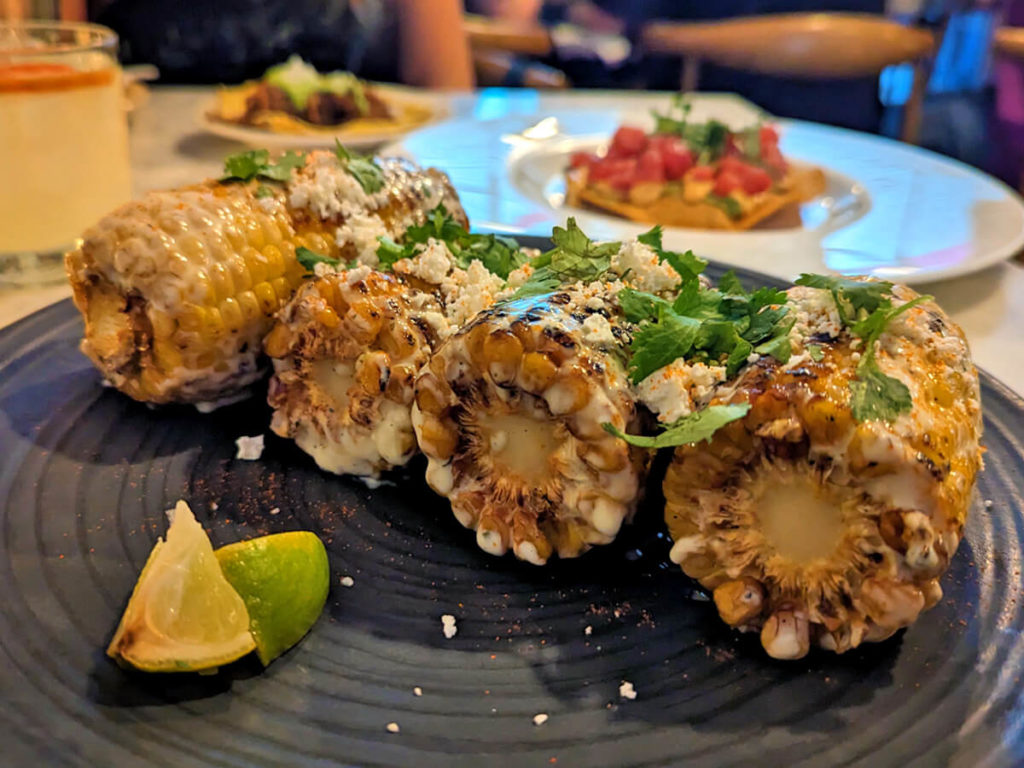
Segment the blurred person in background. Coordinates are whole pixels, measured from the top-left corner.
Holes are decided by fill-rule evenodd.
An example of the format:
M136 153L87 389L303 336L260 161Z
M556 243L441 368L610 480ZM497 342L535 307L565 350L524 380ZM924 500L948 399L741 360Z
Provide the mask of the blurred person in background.
M297 53L321 71L347 70L362 78L427 87L465 89L473 85L468 43L462 25L462 0L196 0L181 3L162 0L96 0L90 7L91 18L114 29L121 38L121 58L125 64L146 63L158 66L162 82L189 83L233 83L261 76L266 69Z

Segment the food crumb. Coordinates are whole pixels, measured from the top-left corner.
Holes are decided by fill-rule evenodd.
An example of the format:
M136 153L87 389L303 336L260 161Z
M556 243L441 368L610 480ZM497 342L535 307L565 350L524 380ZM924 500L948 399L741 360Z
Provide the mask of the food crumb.
M446 614L441 616L442 627L445 638L450 639L454 637L457 633L456 618L450 614Z
M242 436L235 440L237 448L236 459L257 461L261 456L264 449L264 434L253 436Z
M270 516L275 516L279 514L281 509L277 507L273 507L269 512Z
M994 506L994 502L990 499L988 499L984 501L984 506L986 509L990 509Z
M418 697L422 696L422 690L419 686L415 686L413 690L414 695Z
M352 587L354 584L354 579L350 576L345 576L340 579L340 584L345 587Z
M218 503L214 501L209 504L209 509L212 511L216 511L220 508L219 507Z
M386 725L386 730L391 733L399 733L400 729L399 725L395 722L391 722Z
M593 629L591 625L587 625L584 630L584 634L587 636L591 636L593 631Z
M619 697L630 700L635 700L637 697L637 693L632 683L628 681L625 681L620 684L619 691Z
M534 725L539 726L544 724L549 718L548 714L544 713L538 713L533 717L533 721Z

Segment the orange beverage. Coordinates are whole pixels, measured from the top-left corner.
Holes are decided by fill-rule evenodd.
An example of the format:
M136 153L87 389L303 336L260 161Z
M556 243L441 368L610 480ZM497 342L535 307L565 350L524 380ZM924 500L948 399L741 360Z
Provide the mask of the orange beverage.
M0 24L0 177L5 181L0 186L0 282L15 283L39 282L61 276L61 256L90 224L131 196L127 130L120 73L115 56L116 37L112 31L94 25L40 22Z

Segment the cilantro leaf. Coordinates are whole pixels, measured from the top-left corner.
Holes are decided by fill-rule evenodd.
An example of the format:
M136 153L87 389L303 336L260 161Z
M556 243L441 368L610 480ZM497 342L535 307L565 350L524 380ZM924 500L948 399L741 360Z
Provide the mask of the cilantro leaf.
M257 199L261 199L273 196L274 192L268 185L261 184L255 189L254 195Z
M624 288L618 295L620 305L627 320L634 323L638 323L644 320L653 320L658 318L661 312L671 308L669 302L652 294L635 290L631 288Z
M734 270L730 270L722 276L718 283L718 288L723 294L746 297L747 293L740 282Z
M296 259L304 268L309 273L314 273L316 263L325 263L335 268L341 264L341 260L328 257L311 250L303 246L296 248Z
M721 317L720 308L723 296L718 290L702 288L697 281L683 284L673 305L673 310L682 316L698 318Z
M872 313L882 305L891 303L888 298L893 288L893 283L885 281L862 281L836 276L804 273L800 275L794 284L828 290L833 294L842 322L847 325L863 313Z
M695 279L706 269L708 262L698 257L690 250L682 253L665 250L662 244L663 231L661 225L655 225L652 229L638 236L637 240L655 250L661 262L667 261L679 275L682 281L686 282Z
M658 322L642 326L636 331L630 348L632 355L629 365L631 381L638 383L655 371L683 356L691 349L701 326L700 320L682 317L670 312L664 312Z
M343 146L336 137L335 144L335 154L339 161L350 175L356 180L367 194L374 194L384 188L384 178L383 171L372 156L363 156L352 153Z
M650 247L657 251L662 250L662 243L663 229L660 224L656 224L648 231L637 236L637 241Z
M763 343L755 347L753 351L762 355L770 355L780 363L784 364L788 362L792 354L791 343L789 337L787 328L787 332L774 336Z
M890 421L896 418L903 412L911 409L913 404L910 392L904 383L883 373L878 365L876 357L876 343L885 329L894 318L925 301L931 300L932 296L920 296L897 307L882 305L870 315L851 326L851 331L864 340L864 349L856 370L857 379L851 383L851 409L857 421L877 420Z
M305 153L290 151L286 152L275 161L270 159L269 151L265 149L258 149L239 153L226 157L224 165L224 171L225 175L221 177L220 181L248 181L258 178L262 178L275 181L287 181L294 169L302 166L305 162Z
M816 344L807 345L807 351L813 361L820 362L824 357L824 353L822 347Z
M731 197L709 194L703 199L706 203L722 209L730 219L735 219L740 218L742 214L742 210L738 202Z
M871 363L857 366L857 379L851 382L851 409L856 420L861 422L873 420L890 421L898 417L900 413L911 409L913 404L910 392L904 383L883 373L872 356Z
M389 237L385 236L378 236L377 240L379 244L376 253L378 260L380 269L385 270L390 270L396 262L404 258L408 258L413 254L413 250L397 243Z
M606 432L620 438L633 445L655 449L696 443L705 440L710 441L717 430L724 426L745 416L750 408L750 404L737 404L733 405L713 405L682 417L656 436L627 435L608 422L602 425Z
M554 226L552 237L554 247L531 261L534 271L526 282L517 290L512 299L543 294L557 290L561 284L597 280L610 269L612 256L621 248L621 242L593 243L579 227L574 217L569 217L565 228Z

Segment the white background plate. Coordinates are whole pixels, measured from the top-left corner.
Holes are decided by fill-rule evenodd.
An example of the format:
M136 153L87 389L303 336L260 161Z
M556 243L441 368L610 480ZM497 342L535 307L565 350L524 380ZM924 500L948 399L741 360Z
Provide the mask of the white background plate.
M208 114L216 111L218 104L216 97L204 102L196 118L203 129L218 136L261 148L278 149L333 148L337 139L350 148L366 149L378 146L382 143L399 139L414 130L435 124L448 116L448 110L435 98L426 93L413 88L378 84L374 84L374 89L387 102L397 104L409 104L425 107L433 113L428 122L413 127L399 126L368 132L354 132L342 125L336 130L326 130L313 133L279 133L260 128L223 122L209 118Z
M790 279L804 271L829 271L880 276L914 284L970 274L1014 255L1024 244L1024 201L1006 185L968 166L933 153L876 136L806 122L780 120L781 149L790 160L824 168L829 183L825 195L801 207L801 221L795 226L734 233L666 227L666 246L691 249L722 262ZM593 238L622 238L650 228L606 215L567 207L563 205L561 173L572 150L599 147L622 122L651 127L649 114L556 110L539 126L537 116L509 116L487 122L469 119L446 122L415 133L388 150L407 154L425 165L440 166L450 174L475 229L498 229L527 234L546 234L572 214ZM701 101L692 119L716 116L738 128L755 120L757 112L729 102L710 99Z

